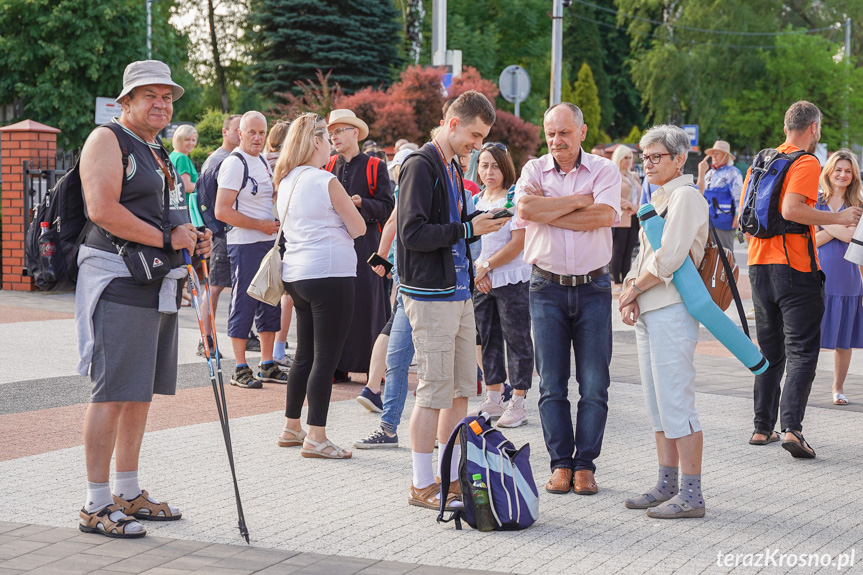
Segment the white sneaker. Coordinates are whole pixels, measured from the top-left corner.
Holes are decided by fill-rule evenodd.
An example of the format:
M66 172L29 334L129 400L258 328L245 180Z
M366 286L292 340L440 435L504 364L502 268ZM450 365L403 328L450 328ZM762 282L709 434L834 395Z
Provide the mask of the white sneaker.
M293 364L293 356L287 352L283 359L273 359L274 363L280 367L284 371L289 371Z
M524 405L525 403L523 396L513 395L504 412L497 422L497 427L510 428L514 428L529 423Z
M495 419L501 417L505 410L502 398L498 404L492 400L487 394L483 402L467 413L467 416L477 416L481 413L485 412L489 414L490 418Z

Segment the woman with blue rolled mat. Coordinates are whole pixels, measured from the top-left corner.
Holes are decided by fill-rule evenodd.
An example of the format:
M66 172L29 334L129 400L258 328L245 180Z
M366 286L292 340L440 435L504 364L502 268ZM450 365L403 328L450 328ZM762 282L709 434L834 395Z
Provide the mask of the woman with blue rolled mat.
M654 518L704 517L706 511L701 491L702 432L695 406L695 376L694 355L700 325L688 311L671 277L689 256L697 263L703 258L708 235L708 207L701 193L693 185L693 177L682 173L689 148L689 138L681 128L670 125L660 125L649 129L642 138L640 144L646 179L650 184L659 186L651 197L657 213L665 219L661 248L654 251L643 230L639 233L641 248L631 270L625 279L619 302L623 323L635 326L640 369L646 406L654 428L659 465L659 478L655 487L644 494L626 500L625 506L632 509L647 509L647 515Z

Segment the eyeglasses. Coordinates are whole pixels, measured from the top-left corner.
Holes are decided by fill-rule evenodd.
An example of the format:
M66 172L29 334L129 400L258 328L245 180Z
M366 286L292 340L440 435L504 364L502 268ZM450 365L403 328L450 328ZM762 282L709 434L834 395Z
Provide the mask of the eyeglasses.
M481 150L485 150L490 148L493 147L500 149L505 152L507 152L507 148L504 144L497 142L487 142L482 146Z
M672 153L653 153L655 154L643 155L638 156L644 164L648 162L655 165L661 162L663 156L672 156Z
M356 129L355 127L346 127L344 128L340 128L333 131L329 133L330 137L339 135L346 131Z

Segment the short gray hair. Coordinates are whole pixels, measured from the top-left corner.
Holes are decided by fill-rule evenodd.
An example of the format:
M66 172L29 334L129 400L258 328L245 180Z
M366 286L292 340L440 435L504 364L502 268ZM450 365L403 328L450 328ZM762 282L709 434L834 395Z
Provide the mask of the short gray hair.
M654 144L662 144L673 157L683 154L687 155L690 149L690 140L688 135L678 126L667 124L663 124L652 127L645 132L639 143L639 147L643 150L647 147Z
M813 104L805 100L796 102L789 107L785 114L784 121L784 127L787 132L799 132L808 129L812 123L820 123L822 119L822 114L819 108Z
M584 117L582 112L580 108L572 103L566 102L560 102L549 107L544 114L543 119L554 109L561 106L566 107L570 110L575 118L577 124L580 126L584 125Z
M248 111L242 115L240 122L240 130L242 131L250 120L254 118L259 118L264 121L265 125L267 124L266 117L261 112L252 110L253 111Z

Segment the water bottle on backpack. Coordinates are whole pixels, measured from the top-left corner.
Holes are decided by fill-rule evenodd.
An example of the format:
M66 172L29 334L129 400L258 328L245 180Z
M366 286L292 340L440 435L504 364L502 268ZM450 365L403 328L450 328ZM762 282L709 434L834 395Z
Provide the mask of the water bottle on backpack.
M475 515L476 524L479 531L493 531L495 527L495 520L490 505L487 486L483 483L481 474L474 474L472 477L473 481L471 488L471 492L476 510Z
M55 281L56 276L53 264L53 260L56 254L56 245L53 238L50 233L50 226L49 222L41 222L40 226L41 228L39 243L40 263L41 270L45 281L51 283Z

